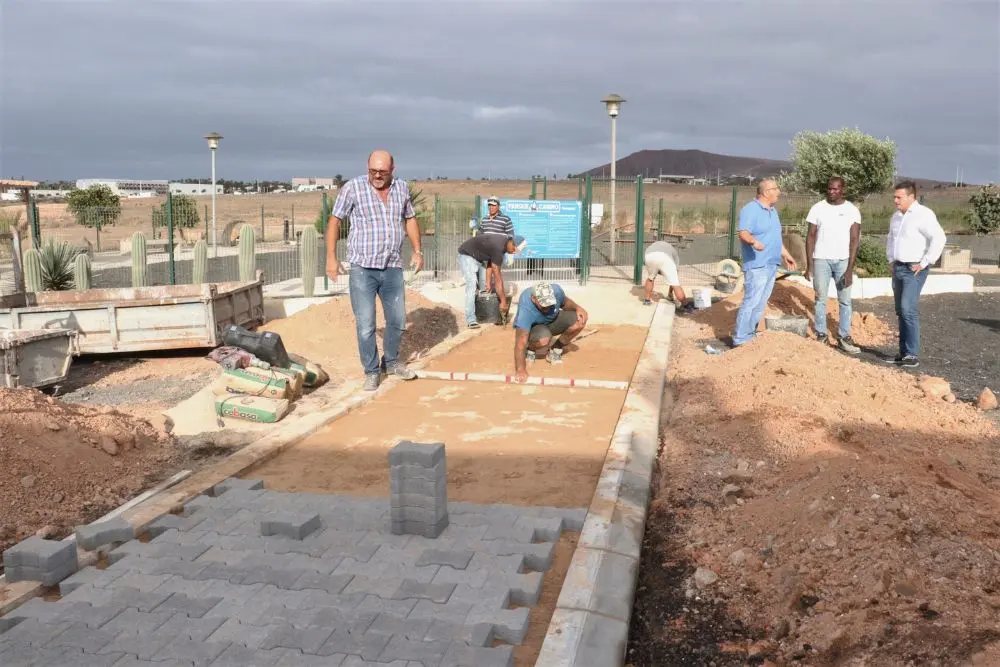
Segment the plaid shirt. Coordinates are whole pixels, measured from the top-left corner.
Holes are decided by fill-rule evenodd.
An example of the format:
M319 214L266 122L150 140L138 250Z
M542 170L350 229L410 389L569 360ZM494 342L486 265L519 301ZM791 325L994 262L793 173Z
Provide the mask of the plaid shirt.
M331 215L342 220L350 218L347 258L350 265L373 269L402 268L401 247L405 235L404 220L415 216L406 181L394 178L389 189L387 203L383 203L376 190L369 184L368 175L352 178L343 186L336 200Z

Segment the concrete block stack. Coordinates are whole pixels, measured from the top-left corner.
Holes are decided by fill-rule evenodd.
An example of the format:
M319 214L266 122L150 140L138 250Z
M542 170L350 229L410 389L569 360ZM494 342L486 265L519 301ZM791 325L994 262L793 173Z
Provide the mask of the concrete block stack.
M46 586L54 586L78 570L77 547L76 542L46 540L37 536L32 536L4 552L3 559L7 583L23 581L37 581Z
M448 525L447 494L447 481L444 443L417 443L409 441L402 441L389 451L391 491L391 529L393 534L409 534L432 538L438 537Z

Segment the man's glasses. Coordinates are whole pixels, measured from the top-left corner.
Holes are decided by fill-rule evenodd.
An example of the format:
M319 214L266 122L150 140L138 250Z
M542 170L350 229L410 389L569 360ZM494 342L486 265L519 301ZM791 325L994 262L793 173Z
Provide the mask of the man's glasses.
M391 170L379 169L373 169L369 168L368 171L370 175L375 176L388 176Z

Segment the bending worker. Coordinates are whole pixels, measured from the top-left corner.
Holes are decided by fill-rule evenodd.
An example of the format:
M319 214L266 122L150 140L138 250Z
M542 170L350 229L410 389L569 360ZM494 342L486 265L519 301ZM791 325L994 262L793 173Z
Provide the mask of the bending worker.
M651 244L645 251L644 260L646 275L645 289L643 301L643 305L651 305L652 294L655 280L658 275L663 276L669 288L669 293L676 301L682 307L687 305L687 297L680 283L678 272L679 260L679 254L673 245L665 241L658 241Z
M478 274L481 269L485 269L492 279L488 281L496 286L501 312L506 316L509 306L500 268L505 253L513 253L523 238L518 236L513 238L496 234L481 234L470 238L461 244L458 250L459 266L465 281L465 313L466 323L469 328L475 328L479 326L475 310L475 300L477 289Z
M568 297L561 286L542 281L535 284L531 290L522 292L518 300L518 306L513 326L515 330L515 344L514 357L517 382L524 382L528 375L526 367L527 362L535 360L537 354L545 354L548 363L560 363L564 347L585 328L588 317L587 312L578 304Z

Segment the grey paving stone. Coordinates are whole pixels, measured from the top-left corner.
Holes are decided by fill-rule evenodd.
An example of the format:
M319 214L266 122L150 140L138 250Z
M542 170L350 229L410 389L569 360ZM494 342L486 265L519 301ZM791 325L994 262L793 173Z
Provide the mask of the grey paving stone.
M204 519L201 515L197 515L190 517L183 517L171 514L167 514L156 519L148 524L145 530L153 540L170 530L176 530L180 532L188 531L202 523Z
M437 604L427 600L419 600L407 618L419 620L423 619L438 620L463 625L475 605L471 603L452 600L445 604Z
M211 667L274 667L277 663L281 656L278 651L262 651L233 643L211 663Z
M388 460L390 467L406 464L417 465L426 468L431 468L445 460L445 443L419 443L405 440L400 442L388 451Z
M334 654L322 656L304 654L294 649L274 649L271 653L281 654L274 666L275 667L343 667L344 661L348 656L341 654Z
M433 524L407 520L398 522L394 521L391 524L391 529L393 533L398 535L402 534L415 535L431 539L438 537L448 527L448 517L446 514L441 520Z
M416 562L416 566L437 565L445 565L454 569L463 570L467 567L474 554L472 550L456 550L424 549Z
M458 642L452 642L442 659L441 667L513 667L514 663L513 650L512 646L483 647L473 646Z
M68 622L85 626L92 629L102 628L112 620L122 613L124 609L117 606L95 606L87 603L58 601L51 604L59 611L53 620Z
M382 578L356 575L346 587L343 592L345 594L361 594L372 595L389 600L402 583L402 578L390 576L380 577Z
M75 527L76 542L83 549L93 551L99 547L118 542L127 542L133 539L133 527L128 521L121 517L117 517L112 519Z
M496 638L505 642L517 645L523 642L528 630L530 617L530 611L526 606L512 609L502 609L489 611L473 610L466 619L467 624L492 623Z
M216 617L196 618L191 618L182 613L176 613L155 631L155 636L166 638L187 639L196 642L203 642L223 624L225 619Z
M401 470L398 475L390 475L390 494L415 494L434 497L440 497L447 492L447 479L443 471L439 473L429 473L425 470L408 468L405 470Z
M236 489L247 491L264 490L264 484L262 480L248 480L234 477L230 477L215 485L212 490L213 495L217 497L231 490Z
M81 623L73 623L46 644L46 648L57 648L64 647L75 648L87 653L96 653L113 641L116 637L113 633L89 627Z
M148 661L168 643L175 639L169 636L162 636L158 633L142 633L131 630L124 630L114 640L102 648L100 653L107 654L124 654L134 657L139 660Z
M268 568L250 568L244 575L239 582L245 585L259 583L267 585L272 585L278 588L285 589L292 589L297 590L294 584L298 580L305 574L310 574L318 576L323 576L313 572L306 572L296 569Z
M31 536L6 550L3 555L4 568L8 568L21 566L34 568L45 571L53 569L71 561L75 564L77 557L76 545L71 541L65 541L47 540L37 536Z
M300 573L300 574L289 587L292 590L304 590L309 589L322 590L332 594L339 594L349 585L354 576L351 574L323 574L310 571Z
M368 595L354 610L355 613L376 615L381 614L389 614L401 617L407 617L419 601L415 599L406 599L398 600L386 599L373 595Z
M68 648L64 650L61 660L54 658L52 662L36 662L35 664L39 665L44 664L48 667L112 667L117 664L124 656L121 654L90 654L84 653L75 649Z
M404 579L397 590L393 593L392 598L397 600L410 599L426 599L439 604L446 604L455 588L455 584L436 584L430 583L426 584L417 582L409 579Z
M229 618L211 634L207 637L207 641L221 643L229 643L254 650L259 649L266 639L270 631L275 628L271 626L255 625L241 622L237 619Z
M210 597L200 598L190 597L181 593L173 593L160 605L157 608L158 611L174 611L182 613L191 618L201 618L222 601L222 597Z
M428 665L440 665L451 644L447 641L421 640L411 640L399 635L391 637L383 652L378 657L379 662L390 662L398 660L409 661L416 661Z
M178 638L162 647L154 657L155 661L170 660L181 661L196 665L209 665L231 645L224 642L212 642Z
M148 635L154 632L169 620L176 612L166 611L142 612L135 609L126 609L102 626L103 631L114 633L117 639L122 633L128 632L140 635Z
M389 613L379 613L367 630L372 633L378 633L393 636L400 636L406 639L415 640L422 640L426 638L434 622L428 619L409 619Z
M519 542L500 540L492 540L484 543L486 553L493 555L520 555L524 557L524 567L538 571L547 571L551 565L556 543L548 542L528 544Z
M114 663L112 667L192 667L193 662L184 660L177 660L155 661L138 658L132 655L126 655L118 662Z
M7 582L12 583L23 581L34 581L39 582L44 586L54 586L73 574L76 570L77 565L75 560L65 562L48 569L44 569L27 566L16 566L5 568L5 574Z
M395 493L390 496L390 509L394 509L408 507L430 509L441 507L446 509L447 503L447 489L446 486L432 493L418 492L409 489L404 493Z
M424 523L430 525L436 524L447 518L447 510L445 504L439 504L428 507L400 506L393 504L390 511L390 520L394 523L405 522Z
M272 514L261 520L260 525L261 535L265 536L280 535L292 539L301 540L321 527L320 516L314 513L298 513L287 512Z
M350 632L343 629L336 629L326 642L319 650L317 654L322 656L339 654L347 656L354 655L368 661L375 661L385 648L389 641L390 637L382 634L369 632L361 633Z
M87 567L76 572L59 583L60 595L65 596L82 585L88 584L97 587L107 587L124 574L127 570L98 569L94 567Z
M544 518L527 516L518 517L514 527L524 527L533 530L533 536L532 541L538 541L553 542L558 541L564 529L563 521L561 517Z
M334 628L314 626L303 628L297 628L286 625L273 628L259 648L266 650L280 648L297 649L306 654L316 654L334 632Z
M160 586L171 579L172 575L163 574L157 575L144 574L133 571L129 571L117 579L115 583L115 589L122 587L133 588L142 592L153 592Z
M153 591L155 592L169 595L176 594L181 594L195 598L203 597L202 592L211 585L210 580L190 579L175 575L171 575L171 577Z
M495 637L492 623L466 624L435 620L428 631L424 638L428 640L439 640L456 641L470 646L483 647L492 645Z

